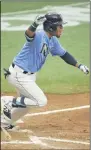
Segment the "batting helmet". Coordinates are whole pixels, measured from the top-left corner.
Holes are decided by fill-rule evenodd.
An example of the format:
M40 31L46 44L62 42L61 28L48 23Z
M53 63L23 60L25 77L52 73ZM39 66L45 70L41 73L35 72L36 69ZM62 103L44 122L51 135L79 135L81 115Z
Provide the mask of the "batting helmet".
M46 21L44 21L43 26L45 31L49 32L53 32L56 31L57 27L57 26L61 26L67 22L63 22L63 18L62 18L61 14L55 13L49 13L45 15L46 19Z

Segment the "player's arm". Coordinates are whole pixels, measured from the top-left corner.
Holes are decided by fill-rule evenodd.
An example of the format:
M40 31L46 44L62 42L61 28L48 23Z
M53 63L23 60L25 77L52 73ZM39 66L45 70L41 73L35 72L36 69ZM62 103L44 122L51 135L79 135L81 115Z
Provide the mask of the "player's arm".
M63 56L60 56L65 62L78 68L84 72L86 74L90 73L89 72L89 70L87 66L83 65L78 63L77 61L70 53L66 52Z
M76 67L80 66L79 65L77 61L70 53L66 52L63 56L60 56L65 62Z
M25 32L25 36L27 40L28 41L32 41L34 39L36 28L37 30L38 24L35 23L37 22L33 22L33 23Z
M46 16L37 16L35 20L25 32L25 36L28 42L29 40L29 42L32 41L34 39L36 30L39 25L40 24L44 22L46 18L44 17Z

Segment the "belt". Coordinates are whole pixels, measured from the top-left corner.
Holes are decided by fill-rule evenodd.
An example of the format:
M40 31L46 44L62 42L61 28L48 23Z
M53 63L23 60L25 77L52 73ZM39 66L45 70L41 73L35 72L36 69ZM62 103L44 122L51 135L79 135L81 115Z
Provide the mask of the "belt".
M35 74L33 73L31 73L26 71L21 71L25 74L29 74L27 73L31 74ZM16 66L13 62L12 65L13 68Z

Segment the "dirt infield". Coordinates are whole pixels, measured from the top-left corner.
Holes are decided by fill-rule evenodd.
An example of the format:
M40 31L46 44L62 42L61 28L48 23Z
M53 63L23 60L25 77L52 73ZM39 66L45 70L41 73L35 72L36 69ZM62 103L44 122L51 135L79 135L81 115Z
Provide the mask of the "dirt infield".
M29 114L22 119L24 123L17 123L19 124L21 128L20 132L9 132L12 136L12 140L7 142L10 142L8 143L3 143L6 142L2 134L2 149L20 149L18 150L25 149L35 150L48 149L46 150L53 149L65 149L69 150L74 149L90 149L89 146L90 139L89 130L89 93L84 93L86 94L81 94L63 95L47 94L48 101L48 105L46 107L34 109L30 110ZM23 129L27 129L26 131ZM36 113L35 115L33 114Z

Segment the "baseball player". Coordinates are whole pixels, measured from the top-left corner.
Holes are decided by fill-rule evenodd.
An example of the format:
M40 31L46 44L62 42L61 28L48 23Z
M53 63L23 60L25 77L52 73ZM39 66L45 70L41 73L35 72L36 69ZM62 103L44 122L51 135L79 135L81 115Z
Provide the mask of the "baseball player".
M9 83L13 85L19 91L20 95L19 97L7 96L2 96L1 99L2 109L1 122L1 126L2 126L6 129L11 129L15 127L15 125L16 121L22 117L27 113L29 109L36 107L42 107L46 105L47 103L47 99L44 93L43 92L36 83L36 75L38 71L42 68L45 62L48 55L49 53L53 56L58 56L62 59L68 64L78 68L86 74L90 73L88 67L82 64L78 63L76 59L68 52L62 47L58 40L62 34L63 30L63 25L67 22L64 22L62 17L60 14L54 13L49 13L43 16L38 16L29 28L25 31L25 35L26 41L20 51L17 55L13 60L8 70L5 69L5 76ZM36 30L39 25L39 24L43 24L43 29L41 30Z

